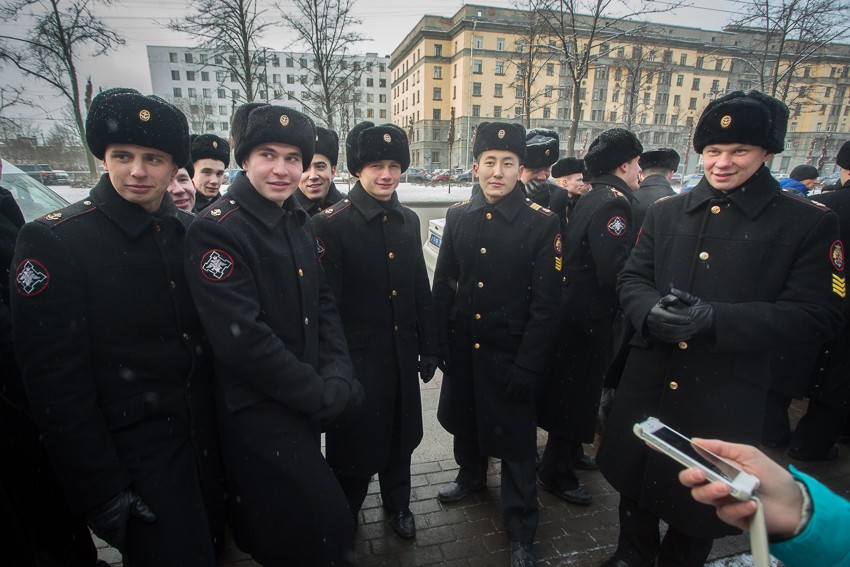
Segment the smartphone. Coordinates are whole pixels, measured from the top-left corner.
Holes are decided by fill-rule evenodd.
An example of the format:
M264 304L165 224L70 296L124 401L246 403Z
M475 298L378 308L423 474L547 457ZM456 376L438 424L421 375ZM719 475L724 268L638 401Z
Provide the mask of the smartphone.
M669 456L686 467L696 467L703 470L710 481L720 481L730 486L730 494L737 499L744 501L751 499L759 484L758 478L741 470L730 462L704 448L694 444L685 436L670 428L654 417L650 417L646 421L634 425L634 433L653 448Z

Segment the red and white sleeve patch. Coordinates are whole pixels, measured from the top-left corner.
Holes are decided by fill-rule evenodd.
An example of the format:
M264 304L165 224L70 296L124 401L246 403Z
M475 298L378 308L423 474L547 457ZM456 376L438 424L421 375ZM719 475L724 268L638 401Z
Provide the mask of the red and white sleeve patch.
M830 259L832 264L837 271L843 271L845 267L845 260L843 246L842 242L840 240L836 240L830 247Z
M29 297L37 295L46 289L50 280L49 272L41 263L33 259L26 259L17 266L15 277L15 284L18 293L25 297Z
M203 255L200 264L201 273L207 280L214 281L224 281L232 274L235 263L230 255L226 252L216 249L212 249Z
M563 252L562 243L562 239L560 233L556 235L556 237L554 241L554 249L556 254L560 256L561 256Z
M325 253L326 249L325 244L321 238L317 237L316 236L317 256L319 260L321 260Z
M626 222L624 218L619 216L615 216L610 218L607 224L607 230L613 235L617 237L621 237L625 235L627 231L627 226Z

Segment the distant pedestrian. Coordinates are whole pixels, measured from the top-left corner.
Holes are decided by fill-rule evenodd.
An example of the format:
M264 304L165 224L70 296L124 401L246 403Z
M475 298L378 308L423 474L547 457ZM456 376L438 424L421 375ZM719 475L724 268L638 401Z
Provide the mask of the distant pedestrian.
M213 134L191 135L191 157L194 168L193 182L197 192L194 212L201 212L216 200L220 196L220 192L225 180L225 171L230 161L230 146L226 140Z
M526 131L526 155L520 180L524 186L525 195L534 202L544 207L548 207L551 196L558 188L549 181L552 166L558 160L560 143L558 134L553 130L537 128Z
M811 165L803 164L795 167L787 177L780 180L780 187L787 190L792 190L797 192L804 196L808 196L810 192L818 182L818 178L820 174L817 168Z
M662 198L676 194L672 186L672 179L679 166L680 156L675 150L668 148L661 148L653 150L646 151L640 155L639 164L642 170L640 185L635 195L635 199L632 203L632 215L635 238L643 222L647 211L652 204Z
M587 192L583 184L584 161L578 158L566 157L559 160L552 166L551 175L555 186L561 187L561 191L554 191L550 197L548 208L558 216L561 223L561 231L564 231L570 214L581 196Z

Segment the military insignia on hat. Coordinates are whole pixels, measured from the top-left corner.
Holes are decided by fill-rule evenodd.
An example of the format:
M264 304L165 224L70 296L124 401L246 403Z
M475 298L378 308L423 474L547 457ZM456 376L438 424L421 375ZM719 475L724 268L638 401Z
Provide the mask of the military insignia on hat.
M222 281L228 278L233 272L234 262L231 256L222 250L212 249L203 255L200 265L202 275L208 280L213 281Z
M720 126L723 128L727 128L731 125L732 121L732 117L730 115L726 115L721 118L720 122Z
M562 255L563 252L562 247L562 241L561 236L562 235L558 234L555 239L554 242L554 247L556 254L561 255Z
M832 289L835 294L844 299L846 295L846 279L836 274L832 274Z
M280 124L285 127L288 126L290 120L288 116L284 114L280 116Z
M617 237L621 237L625 234L627 229L627 225L625 221L626 220L619 216L615 216L608 220L607 226L607 230L613 235Z
M497 135L499 139L503 139L505 137L506 133L504 129L500 129L502 130L499 130Z
M218 143L217 141L213 141L212 143L212 147L215 149L219 148L218 147Z
M392 142L392 138L391 137L388 133L383 135L383 139L386 143L390 143Z
M324 243L321 238L317 237L316 236L317 253L318 259L320 259L321 260L326 250L325 244Z
M146 122L150 120L151 116L151 114L149 110L144 109L140 111L138 116L141 121Z
M841 241L837 240L831 245L830 250L830 259L835 269L839 271L843 271L845 266L845 261L844 256L843 245Z
M26 259L18 266L15 276L15 282L16 288L19 294L25 297L32 297L45 290L49 282L49 274L46 268L39 262L33 259Z

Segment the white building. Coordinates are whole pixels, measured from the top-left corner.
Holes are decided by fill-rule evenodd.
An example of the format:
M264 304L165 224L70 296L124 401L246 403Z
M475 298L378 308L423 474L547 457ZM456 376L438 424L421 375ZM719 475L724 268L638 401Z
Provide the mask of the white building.
M237 106L245 102L244 93L240 92L240 85L230 73L217 65L212 51L194 47L147 46L148 58L153 94L172 102L182 109L187 116L191 133L213 133L225 138L229 137L232 113ZM390 121L390 103L389 56L381 57L374 53L347 56L348 64L360 70L360 78L356 82L352 99L337 111L336 129L342 140L348 128L363 120L369 120L379 124ZM267 50L266 64L259 74L266 76L267 82L261 79L256 100L288 106L304 112L303 101L314 79L310 54Z

